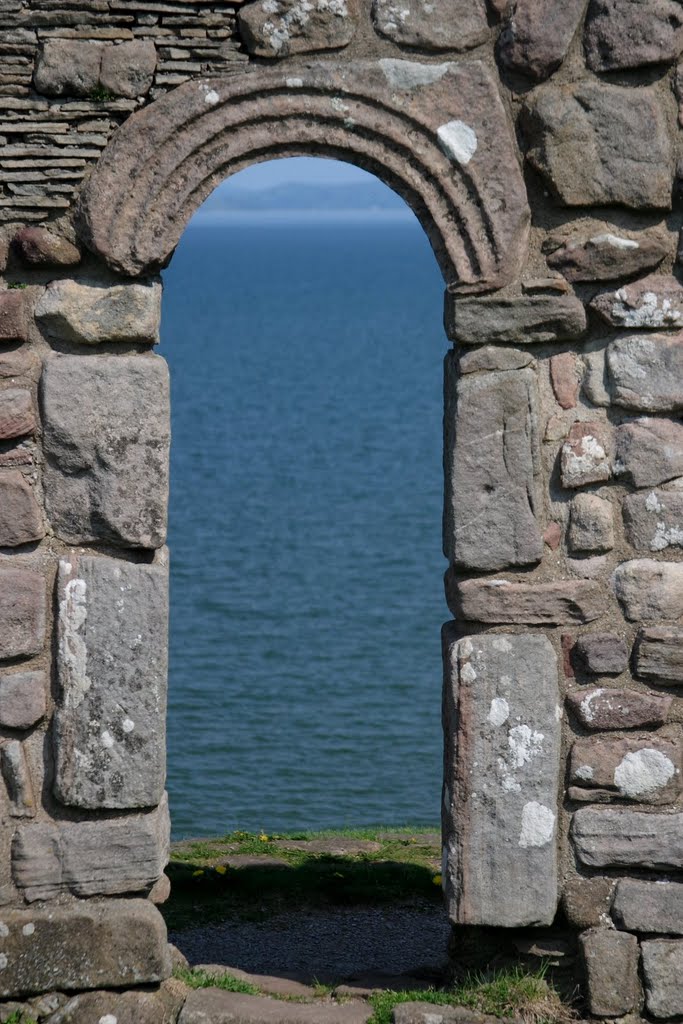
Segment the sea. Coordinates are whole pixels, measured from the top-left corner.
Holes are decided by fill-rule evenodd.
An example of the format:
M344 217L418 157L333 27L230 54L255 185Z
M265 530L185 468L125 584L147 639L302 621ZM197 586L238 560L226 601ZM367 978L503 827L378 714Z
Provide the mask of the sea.
M161 352L170 364L172 384L172 442L170 515L171 597L168 779L174 839L222 834L237 830L273 833L373 825L436 825L439 818L442 756L440 626L449 616L443 596L442 513L442 360L448 346L441 321L443 282L427 238L412 215L200 215L187 227L164 278Z

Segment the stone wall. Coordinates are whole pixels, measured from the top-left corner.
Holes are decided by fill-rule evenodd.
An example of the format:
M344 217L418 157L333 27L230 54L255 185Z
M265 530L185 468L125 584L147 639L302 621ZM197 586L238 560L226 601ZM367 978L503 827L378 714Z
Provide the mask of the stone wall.
M683 801L681 791L683 673L683 298L677 256L681 193L677 171L683 13L678 0L373 0L253 0L242 5L203 0L0 0L0 271L0 774L0 999L159 984L171 972L164 929L155 904L167 895L168 812L164 795L167 598L168 374L157 354L161 292L158 276L193 211L223 177L258 160L301 153L346 158L375 173L406 198L424 225L446 279L445 328L454 345L445 360L444 541L447 598L454 619L444 627L444 881L452 923L512 928L551 924L560 913L580 935L588 1013L606 1018L635 1013L660 1020L683 1016ZM160 996L128 994L139 1020L174 1020L178 1008L164 987ZM54 1020L79 1022L79 997ZM43 1002L45 1020L67 996Z

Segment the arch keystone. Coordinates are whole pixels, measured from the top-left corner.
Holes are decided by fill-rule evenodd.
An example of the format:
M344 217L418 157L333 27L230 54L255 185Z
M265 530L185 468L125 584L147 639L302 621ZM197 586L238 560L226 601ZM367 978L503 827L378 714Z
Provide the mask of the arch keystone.
M78 228L85 244L115 270L134 276L155 272L169 260L191 215L223 179L253 163L279 157L310 155L346 160L372 172L406 200L426 231L446 281L461 292L480 292L501 288L515 277L526 251L530 211L510 127L494 79L482 62L428 64L387 58L376 63L356 62L339 66L327 61L285 70L259 69L238 77L205 79L186 83L130 117L116 133L81 192L77 209Z

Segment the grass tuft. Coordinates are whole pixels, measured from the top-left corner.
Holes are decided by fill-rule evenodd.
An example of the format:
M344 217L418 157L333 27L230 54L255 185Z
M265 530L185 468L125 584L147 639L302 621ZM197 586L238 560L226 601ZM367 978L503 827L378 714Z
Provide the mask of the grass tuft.
M173 973L174 977L193 989L210 988L217 988L231 992L249 995L261 995L261 991L257 986L237 978L228 973L213 974L196 968L176 968Z

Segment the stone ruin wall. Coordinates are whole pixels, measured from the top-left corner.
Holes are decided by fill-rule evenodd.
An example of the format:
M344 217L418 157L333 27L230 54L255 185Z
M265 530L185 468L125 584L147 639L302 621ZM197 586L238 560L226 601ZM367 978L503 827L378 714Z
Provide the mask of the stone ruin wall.
M396 0L254 0L243 5L205 0L0 0L0 567L0 996L11 1004L31 997L40 1020L90 1021L116 1002L140 1022L176 1021L180 1001L173 985L111 998L100 990L161 983L171 972L164 927L155 905L167 896L168 811L164 795L167 598L168 373L152 347L158 339L161 290L158 274L193 210L226 173L268 156L304 153L346 157L375 172L405 196L425 225L446 278L445 325L453 346L445 361L446 592L454 621L444 626L444 880L453 924L513 928L551 924L559 910L580 935L588 1014L610 1018L632 1013L663 1020L683 1015L683 812L681 786L683 702L683 290L676 277L680 203L677 64L683 45L683 11L678 0Z

